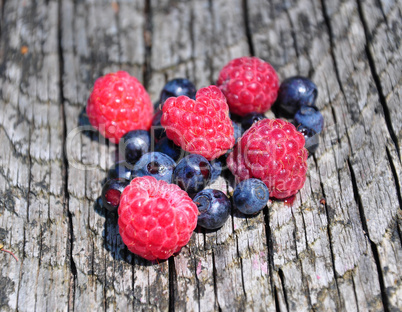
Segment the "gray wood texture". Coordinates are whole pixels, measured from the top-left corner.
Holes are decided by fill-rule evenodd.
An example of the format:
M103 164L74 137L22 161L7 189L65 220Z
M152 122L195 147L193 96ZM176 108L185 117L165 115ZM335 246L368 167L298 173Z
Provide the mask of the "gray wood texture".
M0 243L18 257L18 263L8 253L0 252L0 311L383 311L402 311L402 213L401 209L402 97L402 2L393 0L217 0L213 1L143 0L1 0L0 49ZM235 212L221 229L215 232L196 232L179 255L164 262L152 264L133 255L126 249L119 236L116 217L99 206L101 183L115 159L116 148L83 123L82 111L96 78L111 71L126 70L143 82L155 103L165 82L176 77L188 77L200 88L214 83L222 66L233 58L253 54L270 62L277 69L280 79L298 74L310 77L319 87L318 105L326 120L318 151L308 161L308 179L292 205L272 201L257 217L249 218ZM233 184L221 178L212 186L229 193L233 191Z

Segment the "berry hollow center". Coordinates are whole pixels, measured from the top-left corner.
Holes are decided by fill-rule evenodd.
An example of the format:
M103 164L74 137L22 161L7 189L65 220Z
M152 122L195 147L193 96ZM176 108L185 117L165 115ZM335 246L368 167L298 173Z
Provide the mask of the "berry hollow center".
M202 212L207 211L211 201L209 197L204 195L202 195L197 198L196 203L197 206L199 211Z
M115 207L116 207L119 205L120 199L121 194L120 191L113 189L111 189L106 192L105 197L108 203L109 204Z
M202 176L203 174L204 179L207 179L209 177L210 173L210 171L208 167L208 164L204 162L200 162L199 165Z
M159 173L161 168L160 164L156 161L152 161L154 162L150 162L147 166L147 169L149 173L153 174L157 174Z

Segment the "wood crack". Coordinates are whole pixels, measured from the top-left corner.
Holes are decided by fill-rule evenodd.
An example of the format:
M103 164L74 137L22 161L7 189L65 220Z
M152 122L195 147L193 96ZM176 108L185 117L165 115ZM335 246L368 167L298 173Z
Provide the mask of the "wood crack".
M398 200L399 204L399 208L401 211L402 207L402 198L400 186L400 182L398 176L395 165L393 161L389 150L387 146L386 148L386 152L389 164L390 164L391 170L393 176Z
M201 311L201 304L200 285L200 281L198 277L197 270L198 263L197 265L197 260L195 252L190 252L194 255L193 259L194 265L194 274L196 282L197 295L198 307L198 311ZM191 251L191 249L189 250Z
M291 311L289 309L289 304L288 300L286 287L285 284L285 279L284 274L281 268L278 269L278 274L281 282L283 295L284 295L284 299L286 306L287 311Z
M196 60L195 62L196 56L195 58L196 50L195 36L194 23L195 15L193 6L191 6L190 11L189 29L190 37L191 55L191 59L190 59L192 66L192 70L194 74L196 71ZM198 84L197 75L193 74L193 82L196 87Z
M73 252L74 236L72 215L69 208L69 199L68 180L69 166L67 156L66 144L67 134L67 123L66 116L65 99L63 87L64 59L62 43L62 0L58 0L58 5L58 45L59 67L59 82L60 102L61 110L62 132L62 156L63 164L62 169L63 183L64 207L65 215L67 215L69 228L66 252L67 251L70 267L70 281L68 297L68 311L75 311L75 293L77 282L77 269L73 257Z
M378 71L377 71L373 55L369 47L371 40L366 20L363 11L361 3L359 0L357 0L358 13L364 30L366 42L365 47L365 52L367 57L370 70L373 79L378 93L379 101L383 109L385 122L389 133L394 145L395 145L399 160L401 160L399 145L397 136L394 130L392 123L391 116L384 93ZM384 13L381 6L381 11Z
M349 158L348 157L347 161L350 173L353 189L353 193L355 201L357 205L363 229L366 234L371 247L371 249L377 270L378 276L378 280L380 285L382 304L383 304L384 312L390 312L388 297L386 291L383 274L378 251L376 244L370 239L369 234L367 223L363 206L358 189L357 181L353 167Z
M263 210L264 218L264 222L266 238L267 250L268 269L270 280L271 290L275 289L275 293L276 292L276 288L274 284L274 278L273 274L274 268L274 258L273 243L270 226L269 225L269 209L266 205ZM278 299L276 295L275 296L275 302ZM276 302L276 306L278 303L278 308L279 306L279 302ZM279 309L276 310L279 311Z
M177 292L177 274L175 266L175 262L173 256L168 259L169 279L169 312L174 312L175 310L175 296Z
M351 279L353 287L353 291L356 303L357 301L358 303L358 297L356 291L356 287L355 282L353 276L354 275L351 275ZM357 312L361 311L359 310L359 306L358 304L356 305L357 311Z
M145 0L144 5L144 15L145 19L144 24L144 53L143 76L143 84L145 88L148 89L151 76L152 72L151 60L152 50L152 13L151 0Z
M4 10L5 12L4 8L6 3L6 0L1 0L1 13L0 30L0 39L4 38L3 37L3 30L4 24L3 26L4 16Z
M218 298L217 283L217 272L215 262L215 258L214 251L212 248L212 255L213 273L213 283L214 287L215 301L217 305L218 309L219 312L222 312L222 308L220 306Z
M248 0L242 0L242 4L243 16L245 28L245 34L246 36L249 49L249 54L252 56L256 55L255 54L255 50L252 36L250 28L250 23L248 11Z
M302 284L306 286L307 297L309 306L309 308L313 309L311 300L311 296L310 292L308 279L306 279L305 274L303 269L303 265L299 252L297 248L297 239L296 235L297 227L297 222L294 214L293 207L291 209L292 219L294 224L293 237L295 243L296 259L299 261L301 269L300 271L301 273ZM309 248L308 241L306 231L306 226L305 221L302 210L300 213L301 214L304 231L304 236L306 244L306 249L308 252Z
M290 30L293 41L293 47L295 51L296 58L299 60L300 55L299 52L297 40L297 37L294 25L289 12L288 7L289 6L285 6L285 10L288 21L291 27L291 30ZM298 73L300 73L300 65L298 61L296 65ZM311 66L311 61L309 57L310 68L313 68L313 66Z
M236 234L236 248L237 256L240 262L241 279L242 285L243 294L245 298L246 302L247 300L247 293L245 287L244 275L243 264L243 260L240 254L239 249L238 238Z
M330 254L331 258L332 269L334 276L334 281L336 286L337 292L338 300L336 300L337 309L340 310L341 308L341 296L338 283L336 270L335 265L335 257L333 249L333 243L331 229L331 219L329 210L327 202L325 201L324 205L327 222L327 233L329 245ZM321 189L323 197L326 198L326 196L323 182L321 176L319 176L320 184ZM313 158L316 168L318 168L317 160L316 159L314 154ZM337 169L338 175L338 179L339 177L339 171Z
M336 79L343 97L346 104L347 103L348 103L345 91L340 77L339 68L335 53L335 47L333 31L329 15L328 16L325 0L321 0L322 10L322 12L327 29L329 38L330 48L330 53L332 60L335 72ZM352 155L355 151L353 150L354 146L351 142L350 136L349 135L349 131L345 131L346 135ZM338 174L339 176L339 172L338 170ZM331 107L332 109L332 104Z

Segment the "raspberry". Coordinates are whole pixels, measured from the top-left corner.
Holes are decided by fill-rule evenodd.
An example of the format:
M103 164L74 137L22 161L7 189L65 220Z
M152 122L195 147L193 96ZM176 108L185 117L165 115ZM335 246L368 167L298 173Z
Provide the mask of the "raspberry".
M278 77L273 67L268 63L256 57L242 57L230 61L220 72L217 84L226 97L231 112L243 116L249 113L254 112L263 113L270 109L277 97L279 86L279 82Z
M242 137L235 147L232 153L228 156L227 163L228 167L241 181L250 178L257 178L263 181L269 189L270 196L279 199L287 198L297 193L303 186L306 179L308 151L304 148L305 141L304 136L290 123L286 121L278 119L263 119L252 126Z
M118 219L119 231L123 241L130 251L148 260L165 259L178 252L189 241L193 231L197 224L198 209L186 192L182 190L176 185L160 180L148 176L134 178L131 182L124 190L121 195L118 211L119 217Z
M194 154L199 154L209 160L216 158L224 154L233 147L235 141L233 125L229 117L229 109L224 96L220 90L215 86L209 86L198 90L195 101L186 96L172 97L168 98L163 107L163 113L161 123L166 130L167 137L184 150Z
M124 71L119 71L115 73L110 73L97 79L92 92L88 100L86 111L90 122L94 128L100 131L100 133L114 143L118 143L121 137L126 133L132 130L149 130L152 122L153 112L153 105L147 92L138 80Z

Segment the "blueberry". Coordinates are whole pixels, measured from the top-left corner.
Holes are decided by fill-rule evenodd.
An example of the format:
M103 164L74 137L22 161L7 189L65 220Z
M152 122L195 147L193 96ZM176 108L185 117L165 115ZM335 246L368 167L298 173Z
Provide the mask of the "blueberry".
M225 162L225 156L221 156L221 157L210 162L211 168L212 169L211 174L210 182L212 183L212 182L216 181L221 174L226 163Z
M298 127L297 130L303 134L305 139L305 147L311 154L315 152L317 150L319 143L319 137L314 130L308 128L302 125Z
M167 155L159 152L151 152L143 155L140 159L135 165L132 171L133 177L150 176L154 177L158 180L163 180L169 183L173 182L172 181L172 175L176 164L174 160Z
M190 154L180 160L176 167L174 171L173 178L173 182L175 183L188 193L191 195L196 193L200 191L209 183L212 169L210 164L207 159L202 156L195 154Z
M119 143L119 150L121 155L125 154L125 159L128 163L135 164L141 156L149 151L150 147L150 136L147 130L134 130L125 134L121 139Z
M157 142L163 138L166 137L166 132L165 130L161 124L162 110L159 109L155 114L152 121L151 134L154 140L154 142Z
M288 118L292 118L299 109L303 106L310 106L314 105L317 97L318 91L317 86L309 79L305 77L300 76L296 76L285 79L281 84L278 92L278 96L275 104L273 108L279 116L287 117Z
M207 189L197 193L192 201L197 205L199 212L197 224L202 227L212 230L220 228L227 220L229 216L231 209L231 203L227 196L222 192L218 190Z
M294 123L296 127L302 125L308 128L313 130L317 133L320 133L322 131L324 124L324 119L322 115L319 111L315 106L306 106L301 108L297 112L294 117Z
M255 113L250 113L245 116L243 118L241 123L244 130L245 131L249 129L254 123L267 118L264 114L253 112Z
M165 101L170 97L179 97L177 96L183 95L187 96L190 98L195 99L196 91L197 91L193 83L188 80L189 79L181 78L177 78L167 82L160 94L160 101L161 107L162 107Z
M133 166L125 161L119 161L110 168L108 172L107 179L111 179L122 178L127 180L131 180L131 171Z
M175 145L173 141L169 140L166 136L156 143L155 147L155 151L163 153L167 155L173 159L173 160L177 161L184 155L185 151L182 150L179 146Z
M233 196L234 204L239 211L245 214L255 214L264 208L267 203L269 199L269 192L267 187L263 181L257 179L251 178L252 179L245 180L239 183L236 187Z
M235 143L237 143L237 142L241 137L244 131L242 126L236 122L234 121L232 121L232 123L234 130Z
M125 179L118 178L116 179L109 179L103 186L101 195L102 201L103 206L110 211L116 211L118 207L120 202L120 198L121 194L126 186L129 184L129 181Z

